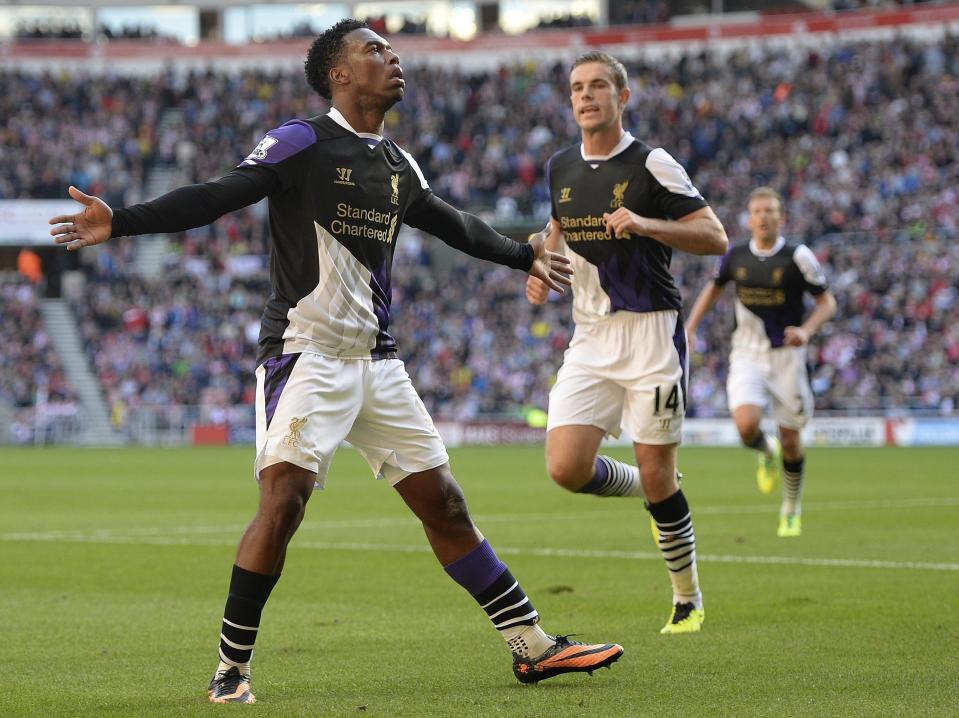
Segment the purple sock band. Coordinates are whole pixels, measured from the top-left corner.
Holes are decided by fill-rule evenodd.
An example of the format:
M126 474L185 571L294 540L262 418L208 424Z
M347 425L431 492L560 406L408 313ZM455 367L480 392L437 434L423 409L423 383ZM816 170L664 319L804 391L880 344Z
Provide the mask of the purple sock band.
M578 490L577 493L595 493L607 483L609 472L607 464L597 456L594 462L594 474L592 479L585 485Z
M481 544L462 557L445 566L445 570L451 578L466 589L471 595L476 596L490 586L508 567L499 559L486 539Z

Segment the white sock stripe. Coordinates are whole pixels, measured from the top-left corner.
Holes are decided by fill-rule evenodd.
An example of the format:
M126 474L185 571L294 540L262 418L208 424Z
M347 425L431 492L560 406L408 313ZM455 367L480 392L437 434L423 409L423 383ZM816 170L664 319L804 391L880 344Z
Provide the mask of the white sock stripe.
M220 647L219 652L220 659L225 663L232 666L239 668L245 665L250 661L247 661L242 663L238 663L234 661L226 656Z
M518 584L518 579L505 591L487 603L480 607L484 609L491 605L512 591Z
M501 624L493 624L498 630L502 630L511 626L529 620L527 619L538 617L538 612L534 610L526 615L505 621Z
M687 550L691 547L695 548L695 541L687 542L681 545L668 547L661 547L661 552L666 560L671 560L675 553L678 552Z
M659 530L660 540L666 539L669 540L676 540L685 538L685 537L693 535L694 529L691 523L677 530L667 531Z
M254 648L254 644L245 645L239 644L233 642L227 638L221 633L220 636L221 641L233 648L239 650L251 650Z
M656 521L657 527L661 529L672 527L687 521L691 520L691 512L687 512L682 518L676 521L670 522L662 522Z
M666 561L667 565L671 564L684 559L691 555L695 556L695 548L693 547L681 554L674 556L668 557L664 557Z
M691 534L678 540L664 541L661 540L658 545L661 553L671 552L684 547L695 544L695 536Z
M518 607L524 604L529 602L529 598L524 596L523 600L521 601L506 607L501 610L489 615L489 617L491 620L505 612Z
M222 620L226 624L232 627L243 630L254 631L258 631L258 627L254 627L246 626L234 623L230 621L224 617Z
M625 496L632 495L635 487L638 482L638 469L626 463L601 455L599 459L607 469L607 480L595 494L601 496Z

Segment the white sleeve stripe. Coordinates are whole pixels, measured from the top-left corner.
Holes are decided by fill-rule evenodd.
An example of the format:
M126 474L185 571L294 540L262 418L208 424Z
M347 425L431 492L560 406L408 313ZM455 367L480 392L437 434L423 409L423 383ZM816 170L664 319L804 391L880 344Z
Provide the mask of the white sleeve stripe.
M692 183L684 168L662 148L656 148L650 152L644 165L657 181L671 193L701 199L702 195Z
M823 287L827 285L825 274L814 253L805 245L799 245L796 249L793 255L793 259L803 275L808 284Z
M429 189L429 185L422 172L418 164L409 152L400 147L399 149L409 162L418 177L419 177L422 189Z

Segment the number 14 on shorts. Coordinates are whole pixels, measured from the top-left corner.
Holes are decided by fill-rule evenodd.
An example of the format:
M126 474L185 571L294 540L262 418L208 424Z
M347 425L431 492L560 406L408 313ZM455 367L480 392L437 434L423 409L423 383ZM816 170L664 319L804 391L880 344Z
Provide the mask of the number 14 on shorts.
M675 384L670 387L664 387L656 386L654 393L654 415L659 416L667 410L674 415L680 412L680 388L678 384ZM665 395L665 401L662 400Z

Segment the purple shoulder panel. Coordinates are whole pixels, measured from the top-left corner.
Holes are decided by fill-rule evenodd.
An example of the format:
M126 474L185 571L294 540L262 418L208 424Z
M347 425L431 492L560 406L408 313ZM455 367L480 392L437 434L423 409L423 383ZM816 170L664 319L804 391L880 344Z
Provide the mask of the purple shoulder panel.
M314 128L307 122L300 120L291 120L280 127L269 131L245 160L243 164L276 164L284 160L314 144L317 140Z

